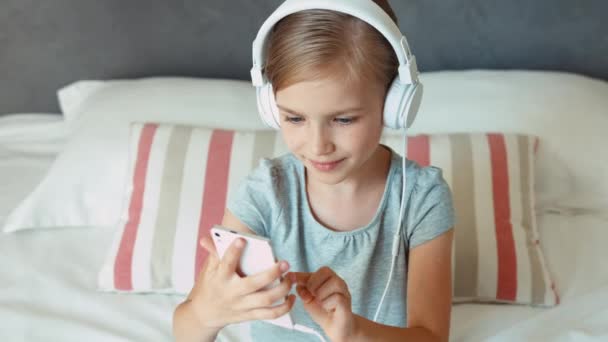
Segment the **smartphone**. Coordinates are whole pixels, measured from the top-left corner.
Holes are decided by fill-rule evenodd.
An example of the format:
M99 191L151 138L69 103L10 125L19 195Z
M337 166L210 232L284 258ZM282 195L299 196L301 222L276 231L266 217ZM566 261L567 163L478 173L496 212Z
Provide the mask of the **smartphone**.
M220 260L231 244L238 238L246 239L246 243L237 269L237 273L242 276L249 276L269 269L277 262L269 239L257 235L238 232L215 224L211 229L211 236ZM291 329L292 329L294 324L290 311L289 313L274 319L264 321ZM280 280L278 279L261 290L269 289L280 284ZM274 304L280 304L284 301L278 301Z

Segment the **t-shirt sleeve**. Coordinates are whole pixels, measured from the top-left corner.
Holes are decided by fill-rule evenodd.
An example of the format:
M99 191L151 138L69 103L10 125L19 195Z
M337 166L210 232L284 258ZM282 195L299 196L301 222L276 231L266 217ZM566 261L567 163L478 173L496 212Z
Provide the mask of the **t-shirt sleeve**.
M451 191L446 181L444 180L441 169L429 166L418 170L419 173L416 178L416 182L412 191L407 228L407 234L408 244L410 249L433 239L452 228L455 222L453 205Z
M269 237L269 228L273 221L276 211L276 201L273 201L275 182L273 178L274 171L272 161L268 159L261 159L259 165L244 179L239 184L235 192L228 200L227 208L232 214L253 231L260 236Z

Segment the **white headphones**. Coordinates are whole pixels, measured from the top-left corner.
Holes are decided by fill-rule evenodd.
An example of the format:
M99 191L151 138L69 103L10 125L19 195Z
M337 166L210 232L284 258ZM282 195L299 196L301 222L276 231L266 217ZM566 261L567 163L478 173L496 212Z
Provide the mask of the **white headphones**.
M252 83L256 88L258 110L263 121L267 125L275 129L279 129L280 125L279 111L276 103L272 84L264 77L262 70L265 59L265 48L269 34L276 23L285 17L296 12L312 9L322 9L340 12L356 17L366 22L383 34L393 48L399 61L398 76L393 80L385 98L383 118L384 126L395 129L404 128L409 128L414 120L419 108L424 88L418 79L418 72L415 57L411 54L407 40L394 22L384 10L371 0L287 0L273 12L262 25L253 43L252 51L253 65L251 72Z

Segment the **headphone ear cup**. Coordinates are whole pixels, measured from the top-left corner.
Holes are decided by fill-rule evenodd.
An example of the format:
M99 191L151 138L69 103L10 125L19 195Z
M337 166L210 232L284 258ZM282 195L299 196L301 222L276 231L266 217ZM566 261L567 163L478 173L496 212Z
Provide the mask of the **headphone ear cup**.
M274 129L280 129L279 120L279 112L274 95L273 89L271 83L265 83L260 87L256 87L256 93L258 109L261 118L264 123L268 126Z
M403 112L407 113L405 122L406 128L410 128L416 117L419 111L421 103L424 88L422 83L417 83L412 85L413 87L409 99L406 104L407 105Z
M409 128L413 122L419 108L422 96L422 83L402 84L397 76L391 84L387 93L384 106L384 126L395 129Z

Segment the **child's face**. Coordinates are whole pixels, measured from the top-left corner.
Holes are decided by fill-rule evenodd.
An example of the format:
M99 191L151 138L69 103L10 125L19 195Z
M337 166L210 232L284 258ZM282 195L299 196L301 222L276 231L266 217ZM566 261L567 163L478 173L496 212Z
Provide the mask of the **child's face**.
M368 84L350 84L330 78L322 80L300 82L280 90L276 94L276 101L280 111L281 132L289 150L301 160L307 168L309 175L327 184L336 184L352 176L356 176L359 169L370 165L366 164L378 149L383 124L382 115L385 91L382 87L372 86Z

